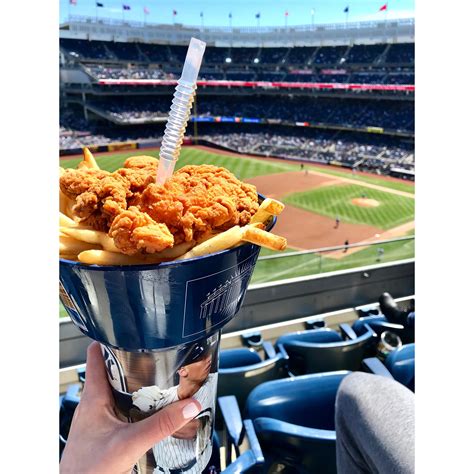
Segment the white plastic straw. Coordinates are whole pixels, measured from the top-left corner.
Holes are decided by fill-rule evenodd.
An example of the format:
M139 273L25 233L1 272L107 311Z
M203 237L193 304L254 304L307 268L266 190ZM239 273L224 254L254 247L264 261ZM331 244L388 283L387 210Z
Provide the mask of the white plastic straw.
M197 78L205 49L206 43L195 38L191 38L181 76L176 87L160 151L160 159L156 182L158 184L164 184L167 179L173 174L176 162L179 157L185 131L194 99Z

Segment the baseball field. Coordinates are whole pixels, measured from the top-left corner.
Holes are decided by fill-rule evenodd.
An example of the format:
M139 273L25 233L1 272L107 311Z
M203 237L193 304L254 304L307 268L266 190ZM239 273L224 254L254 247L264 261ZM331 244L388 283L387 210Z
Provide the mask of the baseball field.
M255 184L261 194L281 200L286 206L273 231L288 238L288 252L306 250L360 243L368 244L360 247L274 259L258 261L251 283L260 283L323 272L335 271L360 266L414 257L414 239L382 244L370 245L374 242L414 235L414 183L392 178L361 173L353 173L327 166L295 163L279 159L250 157L197 146L183 148L176 168L191 164L212 164L225 167L234 173L239 179ZM113 171L120 167L127 157L144 154L159 157L159 149L104 153L95 155L98 164L103 170ZM75 167L83 158L78 156L63 158L59 162L63 168ZM272 255L276 253L262 248L261 256Z

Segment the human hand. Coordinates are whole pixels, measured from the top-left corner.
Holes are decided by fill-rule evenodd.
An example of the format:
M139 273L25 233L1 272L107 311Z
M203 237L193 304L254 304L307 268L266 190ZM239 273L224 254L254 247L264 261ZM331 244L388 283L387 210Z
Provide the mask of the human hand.
M114 411L114 402L106 373L99 343L95 342L89 346L87 353L87 372L85 385L81 400L74 414L66 446L63 452L59 470L63 474L71 473L112 474L129 473L140 457L154 445L189 423L202 410L199 402L193 399L180 400L165 407L155 414L139 422L129 423L119 420Z

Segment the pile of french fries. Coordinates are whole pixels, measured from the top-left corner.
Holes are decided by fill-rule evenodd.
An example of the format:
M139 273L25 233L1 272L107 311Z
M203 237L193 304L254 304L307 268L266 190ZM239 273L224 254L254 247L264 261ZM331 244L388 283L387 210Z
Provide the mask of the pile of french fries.
M284 250L287 244L286 239L266 231L265 226L268 221L283 211L285 205L275 199L267 198L261 203L257 211L252 217L250 223L242 227L236 226L222 232L210 232L202 237L197 241L184 242L156 253L150 254L139 254L131 256L124 254L116 247L112 238L105 232L95 230L90 227L82 225L72 211L74 202L60 191L60 215L59 224L60 258L71 260L93 265L122 265L155 264L167 261L187 259L210 254L238 246L244 243L248 242L274 250ZM91 168L100 169L92 154L88 149L83 148L84 160L79 163L77 168ZM60 172L65 171L60 167Z

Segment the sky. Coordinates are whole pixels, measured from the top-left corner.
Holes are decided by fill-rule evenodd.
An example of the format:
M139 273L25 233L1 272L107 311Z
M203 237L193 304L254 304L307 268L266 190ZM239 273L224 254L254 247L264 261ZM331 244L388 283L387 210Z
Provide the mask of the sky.
M396 0L392 1L380 0L250 0L123 0L97 0L105 6L97 9L95 0L75 0L76 5L70 4L70 0L60 0L60 22L67 21L68 15L78 15L112 19L138 21L150 23L172 24L173 21L187 25L222 26L230 26L230 20L233 27L246 26L257 26L256 14L260 12L260 26L284 26L286 21L288 26L315 23L313 24L342 23L346 21L345 7L349 6L348 21L367 21L414 17L414 0ZM387 13L378 10L387 2ZM130 6L130 11L123 11L122 4ZM148 16L143 13L146 7L149 12ZM173 10L178 14L173 17ZM232 13L232 21L228 18ZM311 13L314 9L314 19Z

